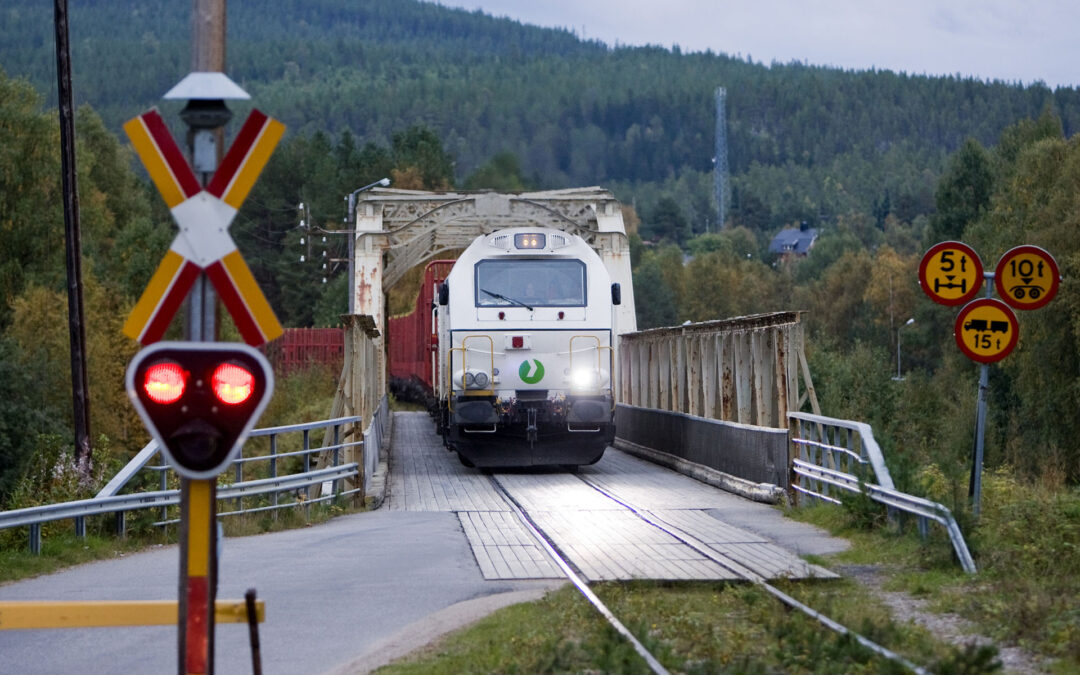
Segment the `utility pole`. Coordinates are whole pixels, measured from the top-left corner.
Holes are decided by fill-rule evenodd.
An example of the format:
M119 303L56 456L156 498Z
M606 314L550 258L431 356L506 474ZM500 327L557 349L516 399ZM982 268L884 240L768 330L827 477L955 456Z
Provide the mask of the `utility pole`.
M86 343L81 271L81 243L75 148L75 134L67 1L54 0L55 47L57 60L58 99L61 145L62 196L65 227L70 353L73 396L73 416L75 436L75 459L81 478L89 478L92 455L90 431L89 396L86 353Z
M178 593L181 619L178 624L178 673L214 673L215 649L215 607L218 582L218 558L214 542L219 542L217 515L216 480L181 477L182 524L180 530L181 565ZM180 115L189 128L187 138L192 165L202 185L209 183L223 156L224 142L224 126L232 116L221 100L196 100L192 99ZM192 0L191 72L225 72L226 0ZM210 342L216 340L216 293L206 273L201 272L189 295L186 334L187 340ZM200 544L211 541L210 551L200 551Z
M192 23L192 48L191 72L225 72L226 0L193 0ZM213 341L216 337L216 296L214 289L205 274L200 274L189 296L187 312L187 339L195 341ZM185 118L189 126L187 141L194 168L204 186L208 183L223 155L224 141L224 122L215 128L198 128ZM192 108L191 103L185 112Z

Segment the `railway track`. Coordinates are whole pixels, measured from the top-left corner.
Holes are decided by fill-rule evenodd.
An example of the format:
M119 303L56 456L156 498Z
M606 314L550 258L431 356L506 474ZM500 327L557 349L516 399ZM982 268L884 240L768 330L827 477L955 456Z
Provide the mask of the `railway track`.
M836 633L849 636L867 649L920 675L929 673L925 669L808 606L779 589L758 573L718 553L697 537L651 512L622 499L579 473L577 478L590 488L651 526L674 538L730 571L739 578L758 586L787 606L802 612ZM571 582L604 617L633 647L654 673L665 674L669 672L618 619L593 592L579 573L559 550L552 537L534 520L500 480L498 474L490 474L489 478L494 488Z

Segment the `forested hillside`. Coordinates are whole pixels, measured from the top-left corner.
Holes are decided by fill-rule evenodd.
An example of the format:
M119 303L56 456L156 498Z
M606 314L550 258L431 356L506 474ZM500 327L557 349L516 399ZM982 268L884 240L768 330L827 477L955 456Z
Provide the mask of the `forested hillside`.
M609 48L568 33L409 0L230 2L228 70L260 107L286 122L292 135L324 131L334 140L347 129L360 141L388 145L394 134L417 123L433 130L455 162L454 177L459 182L499 153L513 153L531 186L547 188L603 184L648 217L662 193L677 197L688 230L678 238L716 227L711 185L715 88L727 87L734 222L764 233L799 220L827 222L852 210L890 212L905 222L933 210L932 188L946 156L969 137L990 145L1007 125L1050 109L1061 118L1067 136L1080 125L1078 92L954 78L915 77L887 72L853 72L796 64L768 66L722 55L653 48ZM84 0L71 3L76 95L94 107L110 129L158 100L188 69L188 7L185 3ZM0 64L11 76L26 76L41 91L54 92L51 7L29 0L10 0L0 20Z
M975 245L989 269L1005 249L1024 242L1043 246L1056 255L1066 279L1053 306L1023 315L1018 352L993 369L987 463L1054 480L1080 481L1080 341L1078 199L1080 104L1076 90L829 69L797 64L768 66L722 55L650 48L610 48L569 34L407 0L230 3L229 71L261 108L290 126L232 227L232 234L285 325L331 325L346 304L342 242L299 224L340 229L345 193L386 176L407 189L485 188L514 189L599 185L615 190L642 236L631 239L640 327L774 310L805 309L811 365L825 414L872 422L903 488L931 490L926 471L944 472L950 506L963 509L977 374L951 343L953 311L925 300L916 283L917 262L927 244L951 237ZM188 71L188 4L72 1L75 89L80 102L79 153L94 429L107 456L125 457L144 440L121 390L123 368L134 349L118 328L175 232L159 197L144 184L118 132L121 122L152 105ZM49 98L55 87L51 8L39 3L9 0L0 11L0 388L0 500L46 488L25 477L47 476L68 436L49 436L69 414L64 305L62 222L59 210L58 134ZM716 86L727 87L733 204L726 230L717 234L712 196L713 97ZM780 227L806 220L822 234L807 259L786 262L767 254L767 239ZM894 381L898 332L910 317L916 322L903 330L903 381ZM175 123L176 104L162 110Z

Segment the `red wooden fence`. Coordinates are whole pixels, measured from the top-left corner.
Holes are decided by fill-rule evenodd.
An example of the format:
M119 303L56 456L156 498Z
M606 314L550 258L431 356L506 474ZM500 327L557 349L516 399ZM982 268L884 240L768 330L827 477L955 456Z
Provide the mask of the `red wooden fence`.
M266 354L273 366L275 374L284 375L316 365L327 365L337 372L341 370L343 364L344 342L344 330L340 328L286 328L282 336L266 347Z

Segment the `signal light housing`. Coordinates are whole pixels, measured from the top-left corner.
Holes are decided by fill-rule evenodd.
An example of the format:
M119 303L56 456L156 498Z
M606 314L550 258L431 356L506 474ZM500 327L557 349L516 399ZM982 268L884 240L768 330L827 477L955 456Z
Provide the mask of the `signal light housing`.
M182 342L158 342L140 351L129 364L126 380L128 395L147 428L159 443L177 473L192 479L211 478L221 472L235 457L254 424L266 406L274 387L273 373L265 357L251 346L235 343Z

